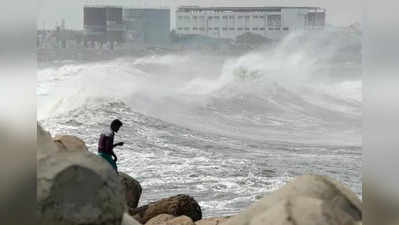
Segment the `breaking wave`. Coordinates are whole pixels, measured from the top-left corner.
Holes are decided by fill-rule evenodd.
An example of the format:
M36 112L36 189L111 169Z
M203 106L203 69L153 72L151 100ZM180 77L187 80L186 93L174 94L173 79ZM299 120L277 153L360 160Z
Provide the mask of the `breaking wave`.
M292 178L301 174L312 173L324 174L333 177L346 184L361 197L361 120L362 90L359 38L352 33L330 32L309 37L302 34L293 34L276 46L261 48L239 56L191 53L180 53L121 58L105 62L68 64L45 68L38 71L37 95L38 99L38 118L44 127L54 134L65 133L81 137L92 152L96 152L98 133L114 118L122 118L124 125L116 138L126 141L123 150L116 152L119 156L118 167L140 181L145 191L142 204L175 194L187 193L199 200L205 216L222 216L236 213L264 194L278 188Z

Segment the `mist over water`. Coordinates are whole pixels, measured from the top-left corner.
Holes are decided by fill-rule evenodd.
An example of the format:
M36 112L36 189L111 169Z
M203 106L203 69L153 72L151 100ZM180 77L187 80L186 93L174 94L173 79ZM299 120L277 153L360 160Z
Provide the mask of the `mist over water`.
M361 70L359 37L351 33L326 33L309 36L301 34L293 34L272 48L262 48L237 56L231 56L190 52L122 58L104 62L90 63L72 63L61 66L43 68L38 73L38 119L53 134L70 134L79 136L87 143L90 151L96 152L98 135L116 117L125 123L115 139L125 141L126 145L115 151L120 155L118 163L120 170L128 173L140 181L144 189L142 204L175 194L185 193L194 196L200 203L206 216L217 216L234 214L247 206L257 198L272 190L278 188L290 179L301 174L313 173L329 175L346 184L360 196L361 192L360 170L361 164L361 94L362 82L360 76Z

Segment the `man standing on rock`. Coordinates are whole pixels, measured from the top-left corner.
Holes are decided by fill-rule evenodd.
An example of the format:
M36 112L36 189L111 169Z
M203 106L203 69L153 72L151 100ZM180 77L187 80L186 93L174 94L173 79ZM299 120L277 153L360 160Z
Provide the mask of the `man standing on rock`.
M117 158L113 150L114 147L119 146L123 146L124 142L121 142L114 144L114 136L122 126L122 122L120 120L116 119L111 122L110 127L106 128L103 133L102 132L99 139L98 148L98 154L107 161L108 161L117 173L118 173L117 168L116 161L117 163Z

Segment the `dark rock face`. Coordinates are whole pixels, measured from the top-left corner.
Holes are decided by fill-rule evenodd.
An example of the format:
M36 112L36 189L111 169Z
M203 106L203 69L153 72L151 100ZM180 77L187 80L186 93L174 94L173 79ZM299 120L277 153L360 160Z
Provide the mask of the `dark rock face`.
M199 205L195 199L187 195L178 195L172 197L160 200L161 201L154 202L136 209L129 209L129 213L138 221L143 224L144 224L149 220L161 214L167 214L172 215L177 217L184 215L190 218L194 221L199 221L202 217L202 213L201 209Z
M38 135L37 189L37 208L38 224L45 225L101 225L105 224L110 225L120 225L124 210L124 197L122 194L122 187L118 176L112 168L105 162L97 156L89 152L60 152L48 133L40 128Z
M129 208L137 208L142 192L142 188L139 182L125 173L121 172L119 174L122 186L124 187L124 192L123 194L125 195L126 203Z

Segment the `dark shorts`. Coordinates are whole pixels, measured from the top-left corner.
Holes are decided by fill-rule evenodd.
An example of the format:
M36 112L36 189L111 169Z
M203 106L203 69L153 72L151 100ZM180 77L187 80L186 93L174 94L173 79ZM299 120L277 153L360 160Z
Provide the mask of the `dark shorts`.
M110 163L114 170L118 172L116 163L113 159L111 155L103 153L98 153L98 155L102 157L104 159L109 163Z

